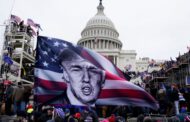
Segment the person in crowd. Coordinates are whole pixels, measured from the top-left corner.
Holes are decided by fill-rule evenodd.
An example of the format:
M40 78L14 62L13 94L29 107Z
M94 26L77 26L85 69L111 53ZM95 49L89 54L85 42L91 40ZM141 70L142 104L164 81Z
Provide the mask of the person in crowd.
M144 118L144 116L145 115L142 114L138 115L137 120L137 122L143 122Z
M34 36L32 34L32 29L30 25L28 25L27 28L27 33L30 37Z
M116 117L115 114L110 114L112 115L108 118L109 122L115 122L116 121Z
M18 116L22 116L24 113L26 106L25 102L23 101L24 99L23 100L24 96L24 89L25 91L24 87L23 87L21 82L18 82L18 85L15 91L14 96L14 108L15 114L16 112Z
M75 118L71 115L70 111L67 107L65 110L65 115L64 122L75 122Z
M93 122L93 118L92 117L88 115L85 119L84 122Z
M143 122L152 122L152 121L151 117L147 117L149 116L145 117L144 116Z
M190 115L187 115L185 118L185 122L190 122Z
M166 94L166 90L164 88L160 87L157 94L157 99L159 103L160 108L159 109L159 113L162 114L166 114L166 109L167 105L166 107L167 103L167 99L165 98L167 98Z
M26 107L27 118L28 122L33 122L32 115L33 117L33 110L34 112L33 106L30 102Z
M13 99L12 99L14 88L13 89L12 84L10 81L9 83L7 79L7 82L5 92L5 113L8 115L12 115L13 113L12 109ZM5 80L4 82L6 82Z
M40 116L37 120L37 122L47 122L47 121L52 119L53 113L53 108L50 106L43 106L42 110L43 108L43 110L42 114Z
M175 110L175 114L178 115L179 113L179 91L176 84L173 84L172 87L172 99L174 103Z
M94 65L87 60L82 58L82 57L75 52L70 49L67 49L67 48L63 50L60 56L61 62L62 67L63 65L63 78L65 82L66 80L67 85L67 89L66 94L68 99L67 102L73 105L88 106L95 106L95 101L96 101L105 82L105 72Z
M78 111L76 114L75 112L74 118L77 119L78 122L82 122L81 117L81 115Z
M116 116L116 121L114 122L126 122L125 118L121 116Z
M20 32L24 32L25 30L23 29L25 29L24 25L24 21L21 21L19 24L19 28Z

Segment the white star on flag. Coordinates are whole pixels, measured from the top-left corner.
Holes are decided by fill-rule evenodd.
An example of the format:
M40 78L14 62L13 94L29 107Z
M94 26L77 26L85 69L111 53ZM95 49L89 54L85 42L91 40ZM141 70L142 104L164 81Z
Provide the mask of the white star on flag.
M50 52L52 50L49 48L47 48L47 51Z
M63 50L65 49L60 49L60 54Z
M56 62L54 58L51 58L52 63L53 62Z
M59 44L57 41L54 43L54 46L57 46L58 48Z
M64 67L60 66L60 69L63 70L63 68Z
M48 40L52 40L52 38L50 37L48 37Z
M43 65L46 67L48 67L49 64L45 61L44 63L43 61Z
M45 51L43 51L44 56L45 55L47 55L49 54Z
M57 61L58 56L54 55L54 59L56 59Z
M63 43L61 44L65 47L67 47L69 46L65 43Z
M41 49L41 47L42 46L38 45L38 48Z

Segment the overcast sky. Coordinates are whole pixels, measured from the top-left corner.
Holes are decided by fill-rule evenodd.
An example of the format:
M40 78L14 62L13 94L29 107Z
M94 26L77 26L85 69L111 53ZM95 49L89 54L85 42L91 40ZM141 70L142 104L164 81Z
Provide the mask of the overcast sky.
M107 17L111 19L120 35L119 38L123 43L123 50L136 50L137 54L137 58L141 57L149 57L152 59L170 59L171 56L174 60L179 54L179 52L182 54L187 52L187 46L190 46L190 0L103 0L104 12ZM41 35L59 38L75 43L81 38L80 34L86 25L89 19L95 15L97 11L97 7L99 3L99 0L14 0L0 0L0 25L9 17L11 13L20 17L23 19L31 18L37 23L41 24L43 31L39 33ZM4 27L0 26L1 31L1 37L3 28Z

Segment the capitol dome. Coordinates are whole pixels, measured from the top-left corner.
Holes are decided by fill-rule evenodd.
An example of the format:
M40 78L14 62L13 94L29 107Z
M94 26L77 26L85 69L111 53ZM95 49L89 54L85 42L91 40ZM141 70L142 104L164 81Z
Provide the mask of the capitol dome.
M103 12L104 7L101 5L102 6L98 6L98 13L87 22L86 28L91 28L99 26L100 27L107 27L111 29L114 29L116 31L115 27L114 26L114 25L110 19L106 16L105 15ZM99 8L102 7L102 9Z
M79 45L92 49L97 50L108 50L112 49L121 50L122 46L122 44L120 40L118 39L119 35L119 34L115 28L114 24L113 23L104 13L104 7L102 4L102 0L100 0L100 2L97 8L97 14L93 17L87 22L86 26L81 33L81 38L78 42Z

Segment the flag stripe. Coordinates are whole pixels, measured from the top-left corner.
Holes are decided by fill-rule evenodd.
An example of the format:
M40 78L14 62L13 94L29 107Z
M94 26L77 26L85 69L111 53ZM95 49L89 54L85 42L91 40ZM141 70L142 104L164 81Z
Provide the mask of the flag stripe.
M37 86L39 87L35 87L34 90L35 94L38 95L59 95L63 93L65 89L59 90L55 90L47 89Z
M106 79L109 80L114 80L112 79L117 80L125 81L126 82L124 79L116 75L111 74L109 71L106 71Z
M96 104L101 105L114 105L112 104L121 106L124 105L136 106L145 107L149 107L153 109L157 108L158 107L158 103L153 103L151 102L147 103L147 101L143 99L130 98L122 97L124 98L116 97L114 98L108 98L98 99L96 102Z
M118 93L119 95L119 97L126 97L140 99L147 99L148 97L152 97L150 96L146 96L147 94L146 92L138 91L139 90L127 89L103 89L101 92L100 96L98 97L101 98L111 98L118 97ZM152 99L154 98L150 99L150 101L154 100Z
M45 103L51 100L52 100L57 97L56 93L55 95L35 95L35 100L39 101L37 102L40 103ZM57 100L56 102L56 100L52 102L56 103L60 103L64 101L61 101ZM61 99L61 98L60 97L60 99Z
M15 15L11 15L11 19L10 17L11 21L19 23L21 22L21 18Z
M35 68L35 72L34 72L36 77L46 80L59 82L63 82L63 78L61 77L63 77L63 73L60 73L48 70L37 68Z
M37 27L33 20L31 19L27 19L27 24L36 28Z
M143 96L147 94L140 91L129 89L121 89L123 90L117 89L103 89L101 92L101 93L98 99L110 98L114 98L116 97L117 99L119 93L119 97L124 98L124 97L129 98L144 99L148 99L146 98L150 97L153 99L148 100L151 102L153 100L154 100L151 96L149 96L145 97ZM54 91L55 93L55 95L60 94L58 93L62 93L60 91L64 91L64 89L60 90L59 92L57 91L55 92L55 91L46 90L39 87L38 87L34 90L39 90L37 94L35 95L44 95L46 96L45 92L48 91L50 92L46 95L49 95L53 93ZM40 91L41 93L41 94L39 93Z
M65 90L67 87L66 83L64 81L60 82L46 80L38 78L35 78L37 83L36 82L35 87L39 86L46 89L53 90Z

